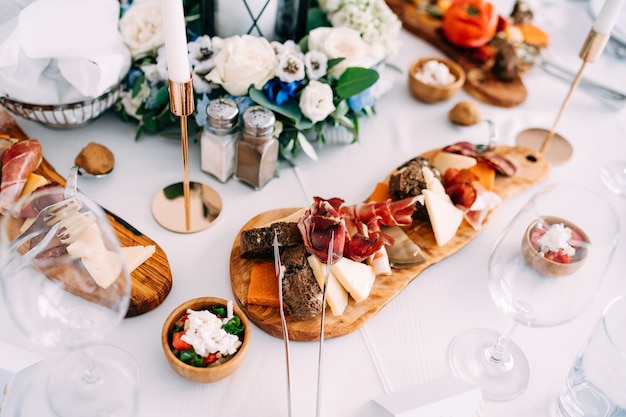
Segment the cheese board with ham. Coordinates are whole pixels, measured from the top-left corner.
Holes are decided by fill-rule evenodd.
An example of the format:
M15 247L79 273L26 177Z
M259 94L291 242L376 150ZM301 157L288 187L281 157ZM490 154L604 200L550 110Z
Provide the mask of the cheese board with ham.
M104 209L125 253L131 274L131 299L126 316L129 317L141 315L152 310L161 304L170 292L172 285L172 276L168 259L162 248L148 237L142 233L116 214ZM5 109L0 109L0 135L23 142L30 139L17 123L15 119ZM41 162L33 173L49 182L65 186L66 180L52 166L49 162L42 158Z
M466 221L462 221L450 239L446 243L439 242L431 222L422 220L413 220L408 224L400 228L422 251L423 261L407 267L392 267L389 275L377 275L367 297L357 302L351 297L341 315L326 314L324 337L328 339L342 336L353 332L373 317L425 269L451 256L468 244L478 235L490 218L488 214L484 219L481 227L475 228ZM253 323L270 335L282 338L282 325L278 307L247 302L253 266L266 261L242 257L241 235L251 229L265 227L273 222L283 221L287 218L296 222L303 212L303 208L293 208L279 208L258 214L245 223L234 239L230 257L230 278L235 300ZM505 203L506 199L541 182L547 178L550 170L550 164L542 155L521 147L497 146L492 153L508 160L515 168L515 174L510 176L498 175L493 179L493 192L501 198L501 204ZM288 334L290 339L296 341L309 341L320 340L320 313L308 320L297 320L287 315ZM419 156L432 161L443 149L434 149ZM390 175L380 182L389 185Z
M465 47L454 44L447 39L442 30L442 19L418 7L418 2L406 0L385 0L390 9L397 15L405 29L439 50L462 67L466 73L466 80L463 88L471 95L481 101L494 106L509 108L518 106L526 100L528 93L521 76L525 71L510 76L506 79L496 76L492 70L493 59L476 59L476 54L482 54L481 48L475 48ZM542 31L535 26L531 25L535 31ZM522 65L515 65L515 67L522 67ZM545 42L544 37L540 41Z

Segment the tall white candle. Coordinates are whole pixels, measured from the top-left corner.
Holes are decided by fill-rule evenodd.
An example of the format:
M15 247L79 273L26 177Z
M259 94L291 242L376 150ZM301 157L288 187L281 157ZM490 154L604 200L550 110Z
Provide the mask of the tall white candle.
M620 14L620 12L626 0L605 0L604 4L597 17L593 26L593 30L598 33L606 35L610 34Z
M176 82L183 83L190 81L190 70L188 58L187 44L185 22L182 0L162 0L162 5L163 23L166 53L169 80Z

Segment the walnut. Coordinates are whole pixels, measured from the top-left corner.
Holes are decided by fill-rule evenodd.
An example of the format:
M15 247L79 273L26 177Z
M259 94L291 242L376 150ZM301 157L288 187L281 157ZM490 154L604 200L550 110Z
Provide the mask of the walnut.
M475 102L469 101L460 101L451 109L448 115L451 122L459 125L468 126L474 125L482 120L482 114L479 107Z
M113 170L114 164L114 155L109 149L102 145L92 142L82 149L75 159L75 165L81 168L88 173L92 175L104 175L109 173Z

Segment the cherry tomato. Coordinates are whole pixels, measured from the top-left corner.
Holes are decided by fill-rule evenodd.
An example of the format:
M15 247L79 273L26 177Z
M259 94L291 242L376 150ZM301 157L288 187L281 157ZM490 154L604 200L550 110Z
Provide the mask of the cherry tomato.
M217 352L213 353L210 353L207 357L203 358L203 362L206 363L212 363L216 361L217 359Z
M442 24L442 29L445 37L452 43L461 47L474 48L480 47L486 45L493 37L496 33L499 17L492 3L482 0L455 0L446 11L443 17Z
M181 341L181 337L184 333L184 331L180 331L173 334L172 339L172 344L173 348L179 351L183 351L193 349L193 346L182 340Z

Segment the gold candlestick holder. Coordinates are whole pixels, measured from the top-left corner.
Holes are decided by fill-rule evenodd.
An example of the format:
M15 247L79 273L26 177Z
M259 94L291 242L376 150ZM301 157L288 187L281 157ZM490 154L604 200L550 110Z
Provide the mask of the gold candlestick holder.
M527 129L519 133L517 139L517 145L530 149L537 150L546 157L547 160L554 164L563 163L570 159L573 153L573 147L565 138L556 132L556 128L561 117L581 79L582 75L587 63L594 62L602 53L610 37L610 34L601 34L591 29L579 54L583 62L574 78L567 95L561 106L556 118L550 130L539 128L533 128Z
M154 198L152 204L152 212L154 217L161 226L174 232L187 233L195 232L206 229L216 221L222 209L222 203L221 198L217 192L207 185L189 180L189 157L187 117L194 112L193 89L191 78L185 83L169 81L169 88L171 112L180 118L183 173L183 181L166 186Z

